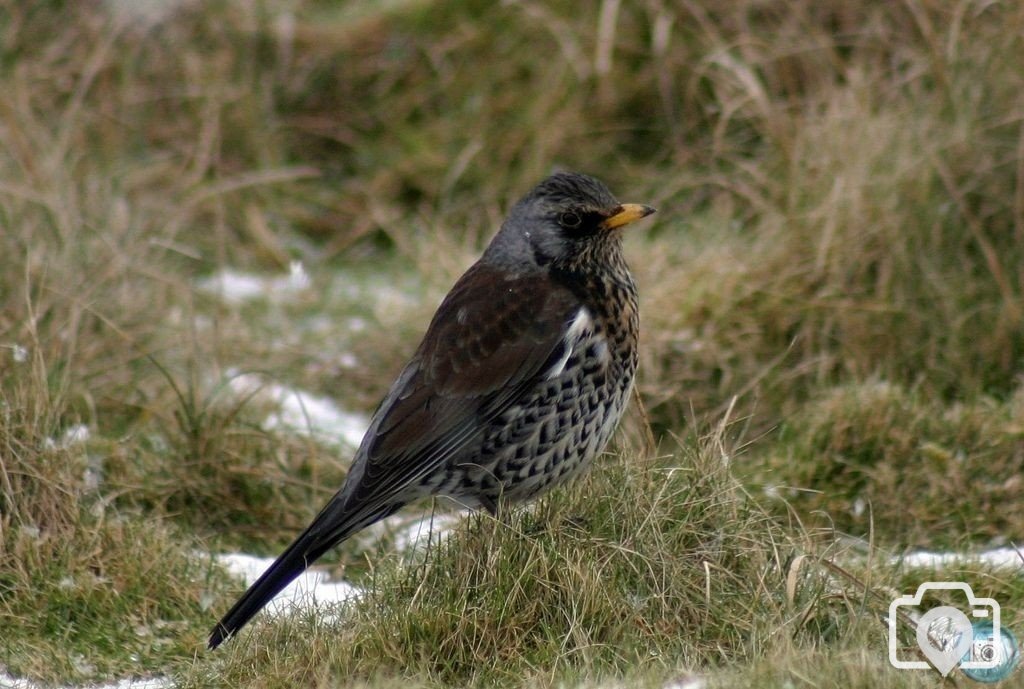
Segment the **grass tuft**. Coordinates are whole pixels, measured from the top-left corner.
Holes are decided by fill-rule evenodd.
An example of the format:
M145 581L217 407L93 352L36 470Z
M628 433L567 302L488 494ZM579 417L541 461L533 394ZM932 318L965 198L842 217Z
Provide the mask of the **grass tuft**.
M844 533L867 539L872 535L887 546L959 547L968 539L979 545L1000 545L1007 534L1019 533L1024 524L1017 500L1024 460L1020 450L1022 424L1020 392L1006 403L990 398L947 406L915 392L878 380L827 390L801 413L790 418L779 432L777 444L748 466L770 493L786 500L784 510L794 509L811 517L807 524L830 525Z
M580 486L558 491L531 510L516 511L499 520L473 515L448 540L433 546L421 562L395 556L374 568L368 595L345 612L337 625L300 617L285 624L259 625L255 632L225 648L230 657L218 682L243 683L252 671L271 684L317 683L333 676L368 679L406 675L419 676L444 685L483 686L513 682L566 681L581 677L597 681L622 674L667 673L680 666L699 667L741 658L776 632L784 618L783 563L798 547L757 505L749 500L727 470L726 462L709 447L681 449L656 462L637 462L635 457L618 455L595 470ZM267 648L288 647L287 656L305 659L302 663L277 664Z

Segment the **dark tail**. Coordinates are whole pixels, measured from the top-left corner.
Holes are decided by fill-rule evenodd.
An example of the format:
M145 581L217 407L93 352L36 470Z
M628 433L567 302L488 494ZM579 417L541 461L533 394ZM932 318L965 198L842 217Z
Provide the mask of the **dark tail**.
M312 525L275 561L241 597L216 625L209 638L208 647L214 649L241 628L277 594L296 578L311 564L331 547L333 543L316 543L316 537L312 533Z
M360 510L353 514L335 498L321 512L313 522L258 579L242 596L215 626L208 640L208 648L212 650L243 627L276 595L328 550L359 530L389 515L400 508L401 504L387 507L368 514Z

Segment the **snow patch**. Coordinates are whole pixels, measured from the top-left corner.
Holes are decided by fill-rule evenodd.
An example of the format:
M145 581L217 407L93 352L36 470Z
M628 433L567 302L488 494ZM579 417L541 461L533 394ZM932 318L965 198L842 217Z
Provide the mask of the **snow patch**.
M447 539L456 525L464 518L465 513L445 513L441 514L427 514L417 519L412 523L395 533L394 540L394 548L400 552L417 552L425 550L431 544L435 545Z
M893 563L902 565L909 568L925 568L940 569L953 566L974 563L980 563L995 567L1016 569L1024 571L1024 553L1014 548L1008 547L973 553L917 551L893 558Z
M363 589L343 581L333 581L322 571L313 568L306 570L294 581L287 586L270 601L264 609L271 614L276 615L292 610L296 607L325 606L352 601L363 595ZM250 586L274 563L274 558L258 557L241 553L231 553L216 555L216 560L233 574L244 578L246 586Z
M13 344L2 345L2 347L10 350L11 359L16 363L24 363L28 360L29 354L28 350L24 347L15 343Z
M289 267L289 272L287 276L268 277L229 269L225 269L199 282L199 289L217 295L228 303L238 304L262 298L279 301L308 290L311 284L311 280L301 261L292 261Z
M90 437L90 429L84 424L76 424L69 427L63 432L59 438L47 438L44 442L44 446L48 449L69 449L76 446L84 444Z
M263 425L269 429L285 429L300 433L334 444L342 444L357 449L369 425L369 419L364 415L343 410L331 399L275 383L268 382L262 377L252 374L233 375L229 381L230 388L238 395L251 395L257 399L274 403L279 408L267 417Z

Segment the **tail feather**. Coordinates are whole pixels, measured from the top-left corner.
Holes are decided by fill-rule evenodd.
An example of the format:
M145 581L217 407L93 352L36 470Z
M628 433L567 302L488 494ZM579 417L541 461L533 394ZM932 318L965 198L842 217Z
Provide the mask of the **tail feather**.
M272 564L241 597L214 627L208 641L208 649L214 649L244 626L275 596L329 549L343 541L354 533L398 510L402 504L389 506L370 513L361 510L353 513L338 503L336 498L324 508L314 521Z
M305 569L330 548L332 544L315 545L306 532L288 548L259 578L239 599L215 626L208 640L208 648L213 649L235 633L248 622L275 596L302 573Z

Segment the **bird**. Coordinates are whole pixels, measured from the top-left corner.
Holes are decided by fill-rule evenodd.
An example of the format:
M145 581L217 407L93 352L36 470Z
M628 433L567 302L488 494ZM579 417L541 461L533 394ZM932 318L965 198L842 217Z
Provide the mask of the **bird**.
M581 173L563 171L552 174L516 202L480 258L461 276L440 304L420 344L375 411L341 487L310 524L237 601L211 631L207 645L211 651L249 622L273 597L327 551L360 530L417 501L436 496L495 515L508 506L526 502L580 474L606 447L627 405L637 369L639 322L638 289L622 252L622 228L655 212L649 205L619 203L602 181Z

